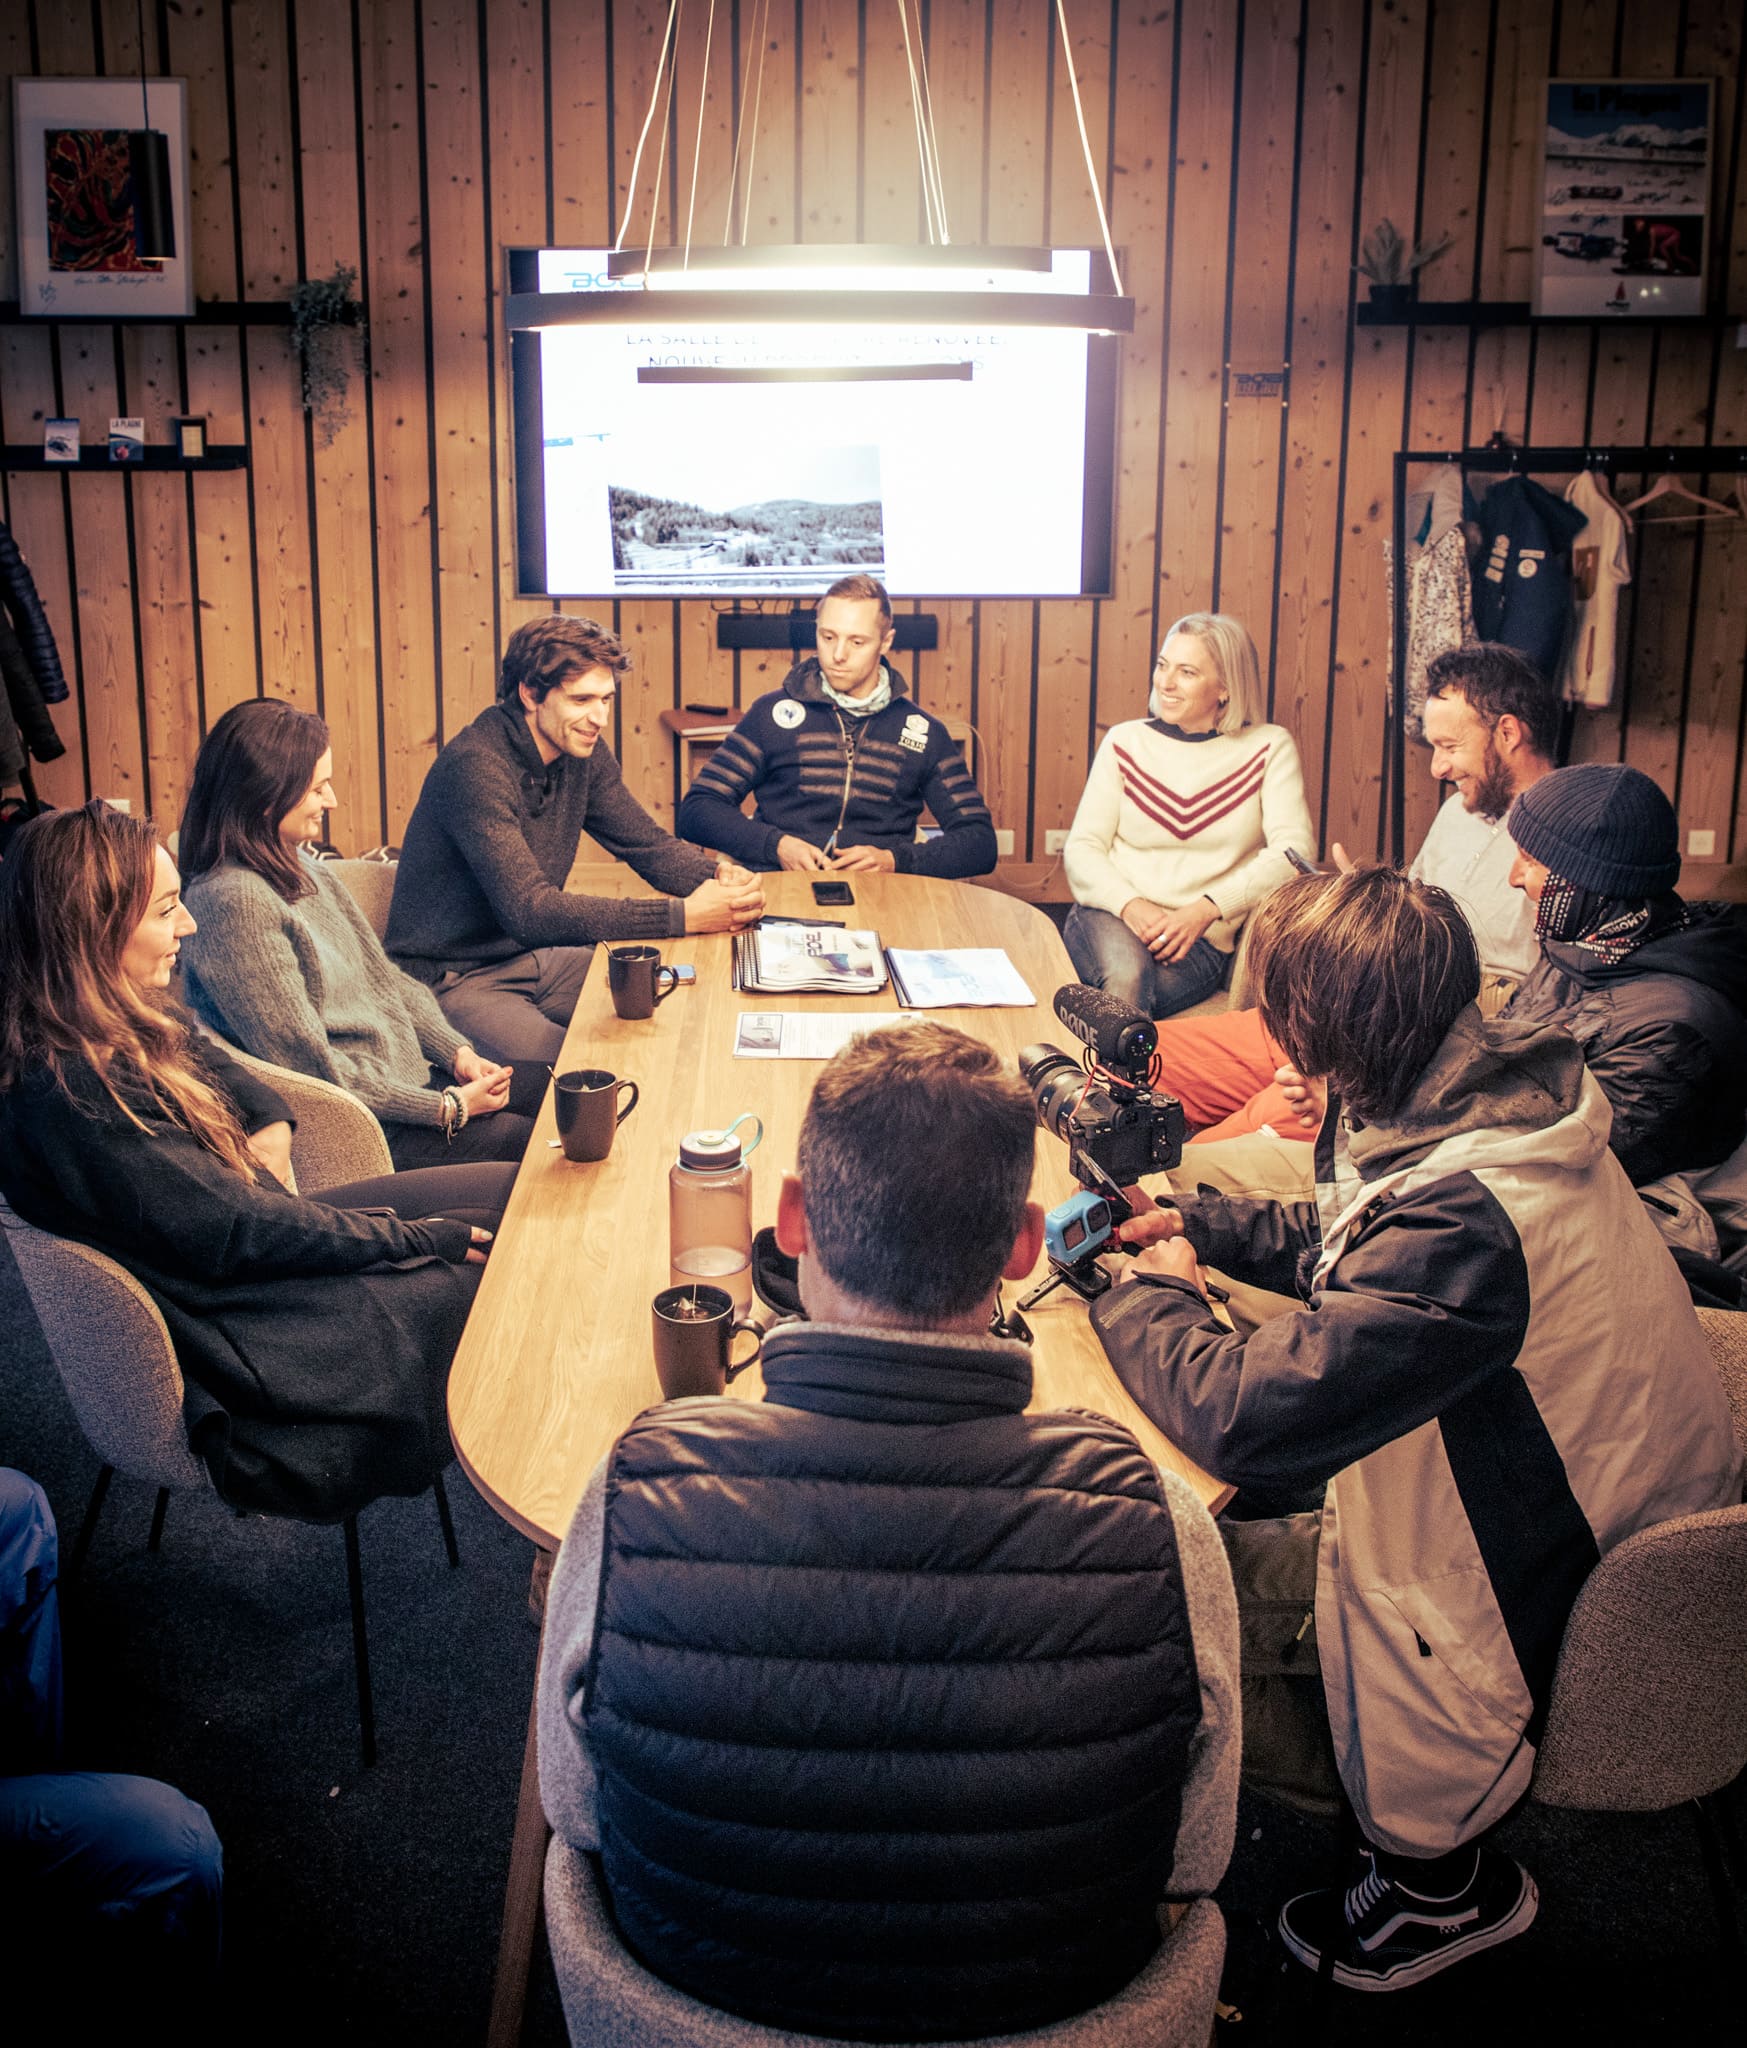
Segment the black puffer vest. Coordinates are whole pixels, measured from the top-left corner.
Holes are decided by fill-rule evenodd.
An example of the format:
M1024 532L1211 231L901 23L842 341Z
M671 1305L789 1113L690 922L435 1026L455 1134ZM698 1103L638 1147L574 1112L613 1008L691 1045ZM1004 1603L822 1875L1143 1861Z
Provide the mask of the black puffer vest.
M1199 1686L1170 1518L1153 1467L1125 1428L1090 1414L1024 1415L1032 1377L1024 1346L991 1340L906 1339L801 1324L775 1332L765 1348L766 1403L692 1399L647 1412L612 1452L595 1651L585 1705L587 1742L597 1770L603 1872L620 1932L652 1971L700 2000L770 2025L859 2039L952 2039L1033 2027L1095 2006L1134 1976L1158 1946L1155 1912L1171 1871L1187 1747L1200 1719Z

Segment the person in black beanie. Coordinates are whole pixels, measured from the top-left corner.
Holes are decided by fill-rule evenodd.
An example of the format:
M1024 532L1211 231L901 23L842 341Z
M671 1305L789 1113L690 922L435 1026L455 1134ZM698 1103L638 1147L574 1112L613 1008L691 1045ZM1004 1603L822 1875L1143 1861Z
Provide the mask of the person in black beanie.
M1610 1147L1636 1185L1714 1165L1730 1156L1747 1132L1747 916L1738 905L1685 904L1675 891L1681 867L1677 817L1667 797L1649 777L1627 765L1593 763L1555 770L1515 797L1505 824L1518 853L1509 879L1534 903L1542 956L1503 1014L1513 1021L1560 1027L1576 1039L1615 1113Z

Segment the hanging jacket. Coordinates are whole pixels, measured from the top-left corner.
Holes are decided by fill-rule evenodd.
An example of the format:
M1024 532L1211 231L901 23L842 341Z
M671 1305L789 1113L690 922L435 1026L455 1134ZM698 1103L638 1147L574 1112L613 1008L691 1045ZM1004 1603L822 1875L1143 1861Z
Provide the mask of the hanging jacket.
M1405 728L1410 736L1422 739L1428 665L1438 655L1475 642L1461 475L1452 465L1437 465L1431 480L1408 496L1408 529L1411 536L1407 547ZM1391 543L1385 540L1386 599L1392 606L1395 565ZM1390 676L1395 652L1392 633L1389 646Z
M905 2042L1029 2028L1095 2006L1136 1975L1156 1948L1200 1694L1172 1519L1153 1467L1127 1430L1096 1415L1026 1414L1031 1365L1023 1345L800 1325L767 1339L763 1404L707 1399L672 1402L640 1416L610 1453L595 1647L581 1716L595 1775L604 1881L623 1938L654 1973L711 2005L801 2032Z
M1549 680L1557 677L1570 622L1569 546L1586 523L1586 515L1526 476L1511 476L1488 491L1480 515L1481 541L1473 588L1473 623L1480 639L1517 648Z
M0 679L4 685L0 700L0 785L20 780L27 756L45 763L61 757L66 751L47 708L39 683L8 620L0 613Z
M862 844L891 851L897 872L961 879L992 871L998 847L989 811L946 725L915 707L906 679L887 662L892 701L881 711L859 719L840 711L825 694L816 656L796 664L779 690L759 697L703 767L679 809L676 828L681 837L714 849L755 870L779 868L778 842L787 834L832 851ZM914 831L925 807L943 829L938 839L917 844ZM750 793L757 798L753 818L744 817L739 806Z
M1543 941L1541 960L1516 991L1505 1014L1517 1022L1561 1029L1576 1039L1613 1109L1611 1145L1634 1184L1713 1166L1730 1156L1747 1132L1747 910L1730 904L1688 905L1689 924L1645 941L1619 962L1608 962L1575 945Z
M1292 1287L1302 1259L1308 1311L1274 1318L1245 1338L1223 1327L1188 1281L1142 1274L1094 1303L1091 1318L1124 1384L1169 1437L1215 1476L1239 1487L1297 1492L1326 1480L1314 1613L1321 1673L1340 1776L1368 1841L1390 1851L1427 1858L1478 1838L1526 1793L1569 1610L1599 1558L1637 1529L1741 1500L1742 1457L1721 1383L1679 1274L1608 1147L1608 1101L1564 1034L1481 1019L1472 1006L1460 1016L1393 1122L1350 1132L1347 1179L1332 1174L1335 1107L1318 1148L1318 1202L1289 1205L1204 1195L1182 1200L1185 1233L1199 1258L1267 1288Z
M30 571L8 527L0 522L0 607L9 617L36 680L44 703L64 702L69 694L54 637Z

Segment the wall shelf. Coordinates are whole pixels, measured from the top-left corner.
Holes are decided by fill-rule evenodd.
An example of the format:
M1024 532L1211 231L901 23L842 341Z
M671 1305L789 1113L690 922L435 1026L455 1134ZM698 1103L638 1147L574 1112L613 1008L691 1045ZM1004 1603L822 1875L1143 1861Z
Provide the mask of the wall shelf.
M1484 327L1530 325L1537 327L1683 327L1699 329L1729 325L1743 316L1726 314L1697 314L1691 315L1631 313L1614 318L1606 314L1563 316L1535 316L1530 301L1448 301L1416 300L1399 309L1379 306L1365 298L1356 301L1355 318L1359 327Z
M47 328L58 326L257 326L289 327L291 323L291 307L288 299L245 301L197 301L193 315L147 314L25 314L18 300L0 300L0 325L23 325ZM342 324L355 324L356 315L349 315Z
M99 447L81 447L79 462L48 462L40 446L6 445L0 453L0 465L6 472L93 473L121 475L143 471L240 470L248 467L248 448L242 445L209 446L204 457L186 458L169 445L147 445L139 461L111 462L106 441Z

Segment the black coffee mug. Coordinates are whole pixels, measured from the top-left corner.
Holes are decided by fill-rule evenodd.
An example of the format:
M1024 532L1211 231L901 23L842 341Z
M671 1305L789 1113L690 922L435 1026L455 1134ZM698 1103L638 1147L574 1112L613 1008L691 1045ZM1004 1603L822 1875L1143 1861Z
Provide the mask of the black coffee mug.
M616 1128L635 1107L639 1097L638 1084L602 1070L572 1070L554 1076L554 1102L557 1127L565 1156L575 1162L603 1161L610 1153ZM617 1107L620 1091L630 1089L630 1100L621 1108Z
M730 1380L761 1356L762 1333L754 1322L735 1316L733 1299L726 1290L707 1285L689 1283L663 1290L654 1297L652 1308L653 1345L658 1376L664 1400L696 1395L721 1395ZM745 1333L756 1339L751 1353L736 1362L730 1359L733 1337Z
M647 945L631 945L612 948L609 953L609 986L615 1010L620 1019L637 1020L651 1018L655 1006L669 995L677 984L677 975L673 967L662 964L658 949Z

